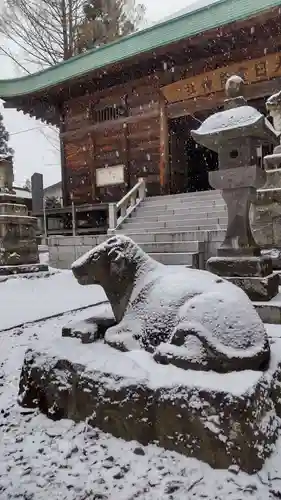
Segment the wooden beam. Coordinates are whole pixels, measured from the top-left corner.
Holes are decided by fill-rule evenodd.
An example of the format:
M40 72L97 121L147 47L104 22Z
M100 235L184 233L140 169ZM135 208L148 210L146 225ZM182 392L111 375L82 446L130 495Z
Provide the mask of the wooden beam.
M66 154L64 144L62 137L62 135L64 132L65 123L64 120L63 109L61 109L60 133L60 138L59 136L60 143L60 147L61 169L62 189L62 193L63 205L64 207L68 205L70 201L69 196L67 184L66 159Z
M160 185L162 194L167 194L169 186L168 185L168 179L169 155L168 145L169 143L168 128L168 124L167 109L166 102L163 96L160 96L160 162L159 169Z
M242 76L247 85L262 81L268 81L273 78L281 76L281 53L271 54L255 59L243 61L218 68L213 71L204 72L198 75L192 76L161 88L161 91L169 103L192 99L210 95L224 90L225 84L229 76L237 74Z
M130 159L129 144L129 140L128 123L124 124L124 136L122 141L123 143L124 153L124 157L125 171L124 173L126 188L128 192L133 186L131 184L132 181L131 176Z
M89 167L90 173L91 184L92 200L96 200L97 196L96 175L95 153L95 139L94 134L91 134L89 138L90 144L90 149L91 163Z
M178 117L192 115L198 112L213 110L223 105L225 98L225 90L220 91L206 96L201 96L195 99L190 99L183 101L168 104L168 119L174 119ZM281 89L281 78L279 77L268 81L254 83L245 87L245 97L250 101L256 99L266 98Z

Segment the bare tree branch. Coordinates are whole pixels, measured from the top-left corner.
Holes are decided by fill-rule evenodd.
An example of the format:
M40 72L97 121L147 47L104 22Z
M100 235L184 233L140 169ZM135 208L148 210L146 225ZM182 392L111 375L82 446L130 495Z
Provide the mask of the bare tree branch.
M92 47L101 45L135 30L144 16L144 8L142 4L136 4L136 0L4 0L0 20L0 34L13 41L25 54L25 59L42 67L56 64Z
M130 33L136 29L144 15L144 7L140 4L136 5L136 0L4 0L4 5L0 11L0 33L22 51L25 61L44 68L67 59L92 47L98 46ZM29 72L18 60L18 56L8 48L2 51L23 69ZM41 132L55 149L59 149L57 139L55 139L55 144L43 131Z
M75 11L75 19L78 23L83 21L83 17L82 0L71 0L69 9L69 0L6 0L2 11L2 15L0 21L0 33L17 44L19 48L23 49L28 60L43 66L47 66L55 64L61 60L70 57L73 53L73 42L74 34L69 34L69 29L73 29L73 23L68 21L73 17L72 9Z

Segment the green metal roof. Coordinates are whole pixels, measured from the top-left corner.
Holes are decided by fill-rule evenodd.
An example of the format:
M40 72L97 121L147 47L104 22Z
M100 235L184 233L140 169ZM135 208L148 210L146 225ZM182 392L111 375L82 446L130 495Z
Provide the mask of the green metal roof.
M35 93L60 84L74 78L81 77L94 70L104 68L112 64L120 62L142 53L145 53L172 43L233 22L249 18L275 7L280 6L280 1L274 0L214 0L210 0L209 5L195 4L193 10L189 11L178 17L170 19L98 48L94 49L37 73L20 78L7 80L0 80L0 97L4 99Z

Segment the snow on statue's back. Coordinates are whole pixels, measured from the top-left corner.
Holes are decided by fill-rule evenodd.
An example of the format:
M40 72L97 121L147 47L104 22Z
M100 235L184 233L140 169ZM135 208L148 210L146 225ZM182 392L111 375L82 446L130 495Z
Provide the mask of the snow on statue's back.
M186 369L212 370L223 372L248 369L263 370L267 368L270 355L269 344L264 326L249 299L241 289L209 272L193 269L164 266L150 257L135 243L128 237L117 235L97 246L73 263L72 268L74 275L80 284L87 285L98 283L103 287L112 307L118 325L109 328L105 335L105 342L122 351L137 349L145 349L152 352L156 361L164 363L171 363Z

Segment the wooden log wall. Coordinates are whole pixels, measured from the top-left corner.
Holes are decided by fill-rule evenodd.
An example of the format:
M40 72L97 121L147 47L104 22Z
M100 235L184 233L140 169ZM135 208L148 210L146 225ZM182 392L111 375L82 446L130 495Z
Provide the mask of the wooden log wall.
M63 136L65 155L66 183L69 203L72 197L76 203L109 202L118 202L127 191L137 183L139 177L147 178L148 194L160 194L159 178L160 158L160 94L157 88L145 81L141 86L133 82L126 86L108 90L98 95L92 94L68 101L65 105L65 132ZM117 165L124 165L124 182L116 185L98 186L96 177L97 169L109 168Z
M74 140L65 142L64 147L65 154L66 180L68 195L68 202L69 204L73 196L73 201L80 201L84 203L87 203L91 201L93 192L92 181L92 170L91 166L93 161L92 156L92 143L91 138L86 136L79 140Z

